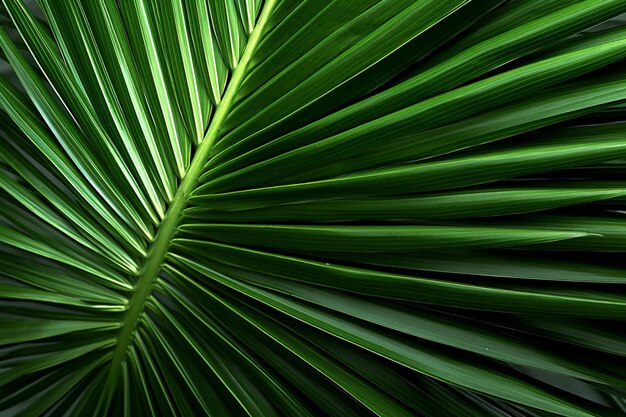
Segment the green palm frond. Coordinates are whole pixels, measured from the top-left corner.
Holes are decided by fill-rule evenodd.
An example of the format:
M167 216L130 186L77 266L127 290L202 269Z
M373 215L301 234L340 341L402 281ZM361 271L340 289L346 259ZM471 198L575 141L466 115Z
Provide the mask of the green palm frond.
M621 254L626 251L626 38L625 0L40 0L36 7L21 0L4 0L0 10L0 186L0 416L421 416L601 417L626 415L626 275Z

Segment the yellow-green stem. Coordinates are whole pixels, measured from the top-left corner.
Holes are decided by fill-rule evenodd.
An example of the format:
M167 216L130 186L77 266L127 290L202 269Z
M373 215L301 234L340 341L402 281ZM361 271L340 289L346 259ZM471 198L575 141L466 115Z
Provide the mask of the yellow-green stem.
M188 169L160 225L141 270L117 339L117 343L112 356L107 385L111 392L117 384L120 369L124 361L135 330L145 307L146 302L151 293L172 240L175 236L188 200L207 161L221 125L230 111L236 92L241 84L246 72L246 68L257 45L265 25L277 0L267 0L254 30L251 34L245 50L238 65L233 72L232 76L222 100L217 107L209 128L203 140L199 145Z

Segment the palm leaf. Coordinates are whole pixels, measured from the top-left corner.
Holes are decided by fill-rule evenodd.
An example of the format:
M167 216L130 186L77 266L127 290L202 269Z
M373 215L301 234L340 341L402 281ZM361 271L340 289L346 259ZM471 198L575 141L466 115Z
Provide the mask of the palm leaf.
M3 0L1 15L0 142L0 414L10 416L415 416L621 416L626 409L625 340L620 331L626 316L625 278L619 253L625 251L626 149L626 37L624 0L357 0L41 1L37 6L17 0Z

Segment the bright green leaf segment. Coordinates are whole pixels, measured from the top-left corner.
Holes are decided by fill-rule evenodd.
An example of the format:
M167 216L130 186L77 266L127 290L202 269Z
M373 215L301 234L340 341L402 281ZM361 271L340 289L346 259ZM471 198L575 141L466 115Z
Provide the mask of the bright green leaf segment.
M188 0L0 0L0 417L238 417L242 416L607 417L626 415L626 270L626 2L622 0Z

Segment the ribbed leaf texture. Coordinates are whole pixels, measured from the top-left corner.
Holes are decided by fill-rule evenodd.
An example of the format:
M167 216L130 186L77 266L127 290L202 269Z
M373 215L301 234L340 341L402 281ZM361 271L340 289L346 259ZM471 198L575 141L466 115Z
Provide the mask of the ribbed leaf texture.
M155 416L418 416L605 417L626 415L626 270L626 33L625 0L40 0L36 6L17 0L2 0L0 46L4 71L0 88L0 416Z

